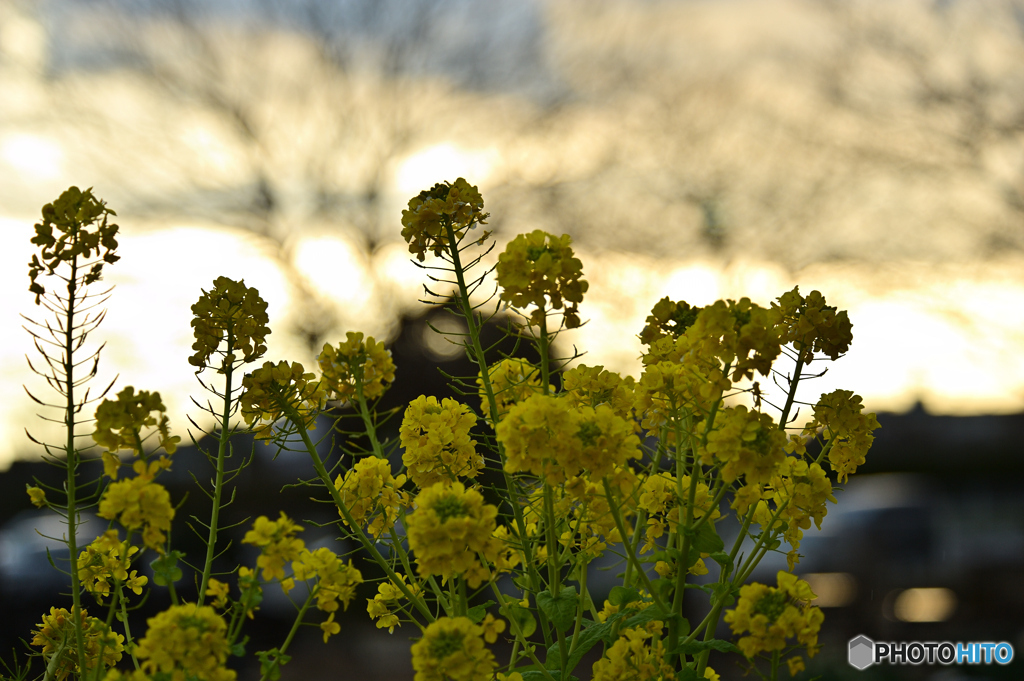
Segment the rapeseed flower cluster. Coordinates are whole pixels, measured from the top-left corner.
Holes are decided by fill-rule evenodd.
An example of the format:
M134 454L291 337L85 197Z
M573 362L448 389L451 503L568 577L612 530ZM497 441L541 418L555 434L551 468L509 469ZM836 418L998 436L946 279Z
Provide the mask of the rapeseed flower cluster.
M701 462L706 465L722 463L721 474L724 481L731 483L742 477L747 484L767 484L785 458L784 448L786 441L785 433L777 427L770 415L762 412L752 411L741 405L724 409L719 412L714 427L707 437L707 444L700 452Z
M494 655L486 647L483 639L484 629L465 617L442 617L427 626L421 639L412 646L413 666L416 672L414 681L478 681L491 678L495 668Z
M636 411L641 417L641 427L649 431L661 432L664 427L674 422L680 414L691 412L701 415L709 414L713 406L732 385L720 366L711 366L703 362L694 361L693 356L687 356L684 361L660 361L646 366L636 386ZM687 443L677 443L674 429L670 428L666 434L667 443L675 445Z
M831 393L822 395L818 403L813 407L814 419L804 429L805 434L812 434L821 426L824 438L829 441L828 460L834 472L838 475L840 482L845 482L851 474L856 472L857 467L864 464L866 455L874 440L873 431L880 427L875 414L863 412L862 398L851 391L837 390Z
M409 477L417 487L424 489L438 482L453 482L460 478L476 478L484 466L483 456L476 452L476 441L470 438L470 431L476 425L477 417L469 407L451 398L444 398L440 403L436 397L421 396L410 402L405 412L400 429L400 440L404 451L402 459Z
M496 527L497 507L484 503L483 497L476 489L468 489L458 482L451 484L440 482L422 491L414 501L415 511L406 518L409 545L416 557L418 574L423 575L438 575L445 579L461 576L474 589L491 576L487 563L493 562L501 546L494 536Z
M335 481L335 485L354 522L359 526L369 524L367 532L376 539L393 528L402 509L409 505L408 495L401 490L407 479L406 475L393 476L390 464L387 459L379 459L373 456L366 456L358 461L344 476L338 476ZM349 521L342 516L346 526Z
M326 391L321 381L312 373L306 373L301 363L282 361L275 365L268 361L260 368L245 376L242 383L243 391L239 398L241 414L246 423L252 425L257 438L267 440L274 436L273 428L274 422L287 417L296 418L308 429L315 429L315 420L326 400Z
M141 460L135 461L134 468L137 475L132 478L112 483L105 491L99 505L98 515L109 520L116 520L129 531L141 530L143 543L148 547L162 552L166 537L165 533L169 531L175 514L168 491L161 485L153 481L156 474L167 466L167 460L163 459L147 464Z
M55 666L55 677L60 681L72 674L81 674L95 670L98 664L102 664L104 668L113 666L122 658L124 637L110 630L105 623L95 617L88 616L87 610L81 610L81 620L84 637L84 661L79 661L76 643L76 619L67 609L51 607L49 614L44 614L41 622L34 631L31 645L40 647L44 658L51 658L55 655L59 656Z
M570 246L571 238L567 235L556 237L541 230L536 230L528 234L519 235L508 244L499 258L495 269L499 286L502 290L500 296L502 300L519 309L524 309L531 305L537 308L530 314L530 324L540 325L548 310L564 310L565 328L575 328L581 325L577 307L590 285L583 278L582 263L574 254Z
M408 201L408 209L402 212L402 236L409 245L409 250L422 262L427 251L432 251L437 257L457 246L464 236L466 231L477 224L485 224L488 214L483 211L484 202L476 186L469 185L462 177L451 183L437 183L429 190L423 191ZM448 225L452 228L457 244L450 244L447 232ZM487 238L486 232L480 242Z
M363 342L363 334L359 332L347 332L347 339L336 347L326 344L318 358L324 384L332 400L352 401L361 393L363 400L379 399L395 380L395 366L390 353L383 344L369 337Z
M583 363L563 373L562 379L564 395L572 408L585 406L595 408L601 405L608 405L616 413L632 420L635 403L635 380L629 376L623 377L617 373L606 370L601 365L590 367Z
M164 405L158 392L140 391L137 395L130 385L118 393L115 400L104 399L95 411L95 429L92 435L93 440L99 445L106 448L113 461L118 450L125 449L138 451L142 455L141 447L142 443L141 432L146 427L157 427L158 444L169 455L174 453L181 438L177 436L171 436L169 432L169 422ZM116 467L111 478L116 479ZM108 457L104 457L105 465Z
M201 297L191 308L194 318L191 323L196 341L191 348L196 352L189 359L189 363L201 371L207 367L213 354L220 352L224 357L217 369L222 373L240 357L244 363L256 361L267 352L266 338L271 332L268 326L267 302L261 297L257 289L244 286L244 279L237 282L226 277L218 277L213 283L213 288L208 292L204 290Z
M781 316L780 324L782 342L792 344L798 349L800 358L805 364L811 360L815 351L824 354L833 360L846 353L852 341L852 325L846 311L837 311L837 308L827 305L825 299L819 291L813 291L805 297L800 295L797 287L783 295L772 306Z
M657 302L646 319L646 324L639 336L642 343L649 346L655 341L667 336L673 340L679 338L695 321L697 315L702 308L698 307L692 307L684 301L675 302L666 296Z
M783 537L790 544L792 549L788 557L790 571L797 561L797 551L805 529L809 529L812 520L817 528L821 530L821 522L827 513L826 502L836 503L837 499L833 496L831 483L820 465L815 462L809 464L804 460L787 456L770 483L773 490L770 494L777 508L782 508L778 518L787 524Z
M141 595L142 589L148 582L148 577L138 575L137 570L128 571L132 556L139 551L138 547L132 546L127 542L121 541L116 530L109 530L94 540L80 554L77 562L79 579L86 590L92 593L98 602L102 604L102 599L110 594L112 585L120 582L137 595Z
M596 409L583 406L573 409L565 398L541 395L535 395L513 407L497 427L496 435L506 454L505 470L510 473L525 472L545 479L550 485L557 485L587 469L592 479L599 480L630 459L640 457L639 440L633 431L633 426L606 404L599 404Z
M284 566L289 562L298 560L305 549L304 542L294 535L305 530L293 521L282 511L278 520L272 521L265 516L260 516L254 521L252 529L247 532L242 541L260 548L261 554L257 560L257 568L262 569L263 580L285 580Z
M623 630L618 638L606 651L603 657L595 662L592 669L594 681L656 681L675 678L676 673L673 667L665 662L666 654L660 637L663 627L661 621L653 621L642 627L633 627Z
M292 564L294 579L302 581L317 578L317 602L316 607L322 611L332 613L337 611L340 602L342 608L346 610L355 592L355 587L363 581L360 571L354 567L350 560L347 564L335 553L328 548L322 547L314 551L300 550L298 557Z
M367 599L367 611L370 617L376 620L376 628L389 628L389 633L393 633L395 627L400 625L400 619L394 611L401 607L400 603L406 598L402 590L393 581L389 580L379 583L378 592L373 599ZM400 583L408 589L413 596L417 596L421 590L417 583L407 583L406 576L400 573L395 573Z
M113 253L118 245L117 241L118 225L108 222L108 217L116 215L104 202L95 198L90 189L83 191L73 185L53 203L45 205L42 210L42 221L34 226L36 234L30 241L41 247L42 260L34 253L29 263L30 291L36 295L35 301L37 305L46 291L37 280L39 274L44 271L51 276L62 262L70 263L80 256L87 259L103 251L100 261L93 262L81 282L87 285L101 279L103 264L113 264L121 258Z
M643 551L654 550L658 547L654 541L665 535L666 530L676 533L680 518L687 502L691 480L690 476L683 476L680 480L666 471L643 478L637 507L648 513L646 536ZM710 521L719 518L721 513L717 506L712 506L713 497L707 484L697 481L692 515L694 519L699 519L710 513Z
M493 424L503 418L511 407L532 395L542 392L540 369L527 361L519 358L506 358L488 367L488 380L494 395L498 413L492 414L482 375L478 375L477 380L482 410Z
M762 652L782 651L786 648L790 639L796 639L797 644L807 647L809 657L816 654L818 633L824 618L821 609L808 604L816 598L808 583L787 572L779 571L777 577L778 588L758 583L745 584L740 590L740 596L735 609L726 611L725 619L734 634L749 634L740 638L737 645L747 658L753 658Z
M198 681L233 681L237 674L224 666L230 651L225 620L210 606L198 606L192 602L175 606L147 620L147 633L138 643L135 653L142 662L142 670L149 675L165 674L174 679L194 679Z

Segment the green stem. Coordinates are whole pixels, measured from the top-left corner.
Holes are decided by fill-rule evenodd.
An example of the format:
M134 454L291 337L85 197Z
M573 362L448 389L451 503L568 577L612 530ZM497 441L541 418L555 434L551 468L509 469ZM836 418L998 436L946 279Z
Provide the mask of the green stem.
M522 631L521 627L518 621L515 617L507 617L516 639L517 643L521 642L524 651L544 677L550 681L556 681L550 672L539 660L535 654L533 646L530 645ZM496 581L492 580L490 586L495 597L498 603L504 603L505 599L497 587Z
M224 407L221 417L221 429L219 435L218 450L209 533L207 544L207 551L197 597L197 608L203 605L209 580L211 576L219 525L219 513L221 509L221 503L225 472L225 461L229 445L230 434L229 419L231 408L232 379L233 367L232 363L228 363L224 366L225 378ZM234 337L229 331L227 341L227 356L231 355Z
M85 660L84 630L84 622L82 617L81 586L77 562L79 552L76 537L78 521L77 496L77 477L78 455L75 446L75 415L77 408L74 396L75 383L73 353L75 349L73 335L77 282L77 256L71 260L71 275L68 280L68 297L63 368L66 382L66 406L65 421L67 436L65 448L67 460L67 483L66 487L67 503L68 544L72 585L73 611L72 617L75 624L76 650L80 663ZM74 240L76 246L79 234L76 230Z
M311 457L318 476L326 487L348 526L353 529L353 534L367 552L384 571L395 585L403 594L424 616L428 622L434 622L435 618L421 597L413 594L406 584L402 581L355 521L341 497L340 493L331 480L327 471L298 414L293 414L288 417L296 426L306 448ZM395 550L402 550L400 543Z
M266 681L275 668L279 668L279 663L280 655L285 654L293 639L304 619L305 614L309 608L320 586L315 587L310 593L299 612L286 638L278 650L280 654L274 664L274 666L261 676L260 681Z
M606 477L602 481L608 501L609 508L621 537L622 537L626 548L627 559L634 567L647 589L658 608L667 616L672 614L658 596L644 569L640 565L637 557L627 539L623 522L617 506L613 501L613 497L610 486Z

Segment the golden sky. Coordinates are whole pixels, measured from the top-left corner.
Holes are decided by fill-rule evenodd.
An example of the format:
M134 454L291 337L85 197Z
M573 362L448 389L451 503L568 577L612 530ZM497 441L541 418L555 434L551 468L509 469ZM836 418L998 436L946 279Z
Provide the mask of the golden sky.
M805 397L843 386L862 394L869 409L903 411L919 401L936 414L1014 413L1024 407L1024 322L1024 97L1024 41L1005 21L1008 3L951 3L944 11L922 2L828 4L788 0L716 2L572 2L551 0L505 18L533 37L504 45L521 50L530 70L486 87L443 65L428 71L381 67L387 55L414 48L397 37L367 37L366 53L385 56L341 63L310 32L274 25L240 27L212 20L196 30L155 16L144 20L71 10L54 21L37 2L9 3L0 8L0 233L5 234L0 303L0 385L7 409L0 425L0 462L31 452L22 430L36 411L19 386L33 383L23 357L33 351L18 314L38 315L27 289L28 240L39 209L71 184L90 187L119 214L122 259L105 276L116 289L97 341L107 341L100 377L164 394L174 422L182 425L195 380L186 360L191 342L189 307L217 275L244 278L268 299L273 327L269 357L309 360L294 330L315 315L331 321L327 341L351 329L389 338L400 315L416 310L423 274L409 263L398 236L400 211L408 197L435 182L464 176L483 191L500 242L534 227L572 234L591 286L580 313L591 322L569 339L588 351L585 362L638 374L639 331L652 304L665 295L697 304L744 295L763 305L795 285L849 311L856 337L851 351ZM44 26L61 26L67 43L84 54L146 50L152 69L129 62L53 64L58 50ZM477 46L484 74L490 62L510 59ZM479 15L465 15L464 26L490 30Z

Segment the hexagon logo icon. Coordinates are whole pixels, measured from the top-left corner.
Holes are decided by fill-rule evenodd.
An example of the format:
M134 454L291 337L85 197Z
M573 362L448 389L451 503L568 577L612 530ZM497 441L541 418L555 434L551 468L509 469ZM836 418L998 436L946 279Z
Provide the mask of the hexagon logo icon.
M874 651L874 642L862 634L849 641L848 658L849 664L859 670L864 670L873 663Z

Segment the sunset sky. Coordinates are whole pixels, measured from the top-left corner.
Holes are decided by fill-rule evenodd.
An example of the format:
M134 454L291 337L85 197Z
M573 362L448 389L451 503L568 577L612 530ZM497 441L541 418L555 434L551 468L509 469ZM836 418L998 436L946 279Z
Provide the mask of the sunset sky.
M665 295L699 305L744 295L763 305L795 286L822 291L830 303L849 310L856 336L851 351L804 398L841 386L863 394L869 410L903 411L920 401L930 412L948 414L1012 413L1024 408L1024 39L1010 2L754 2L419 0L405 13L397 2L283 3L275 14L245 2L198 3L185 19L162 10L162 2L23 2L0 4L0 231L6 242L0 253L0 384L6 409L0 424L0 463L34 454L23 428L42 429L20 385L38 388L23 359L34 352L19 315L41 316L26 288L32 229L40 208L72 184L93 188L119 215L122 257L104 279L117 287L96 342L106 341L100 378L162 393L182 432L195 379L188 365L191 305L218 275L244 279L269 301L272 328L268 358L311 361L300 334L311 329L328 342L356 329L381 338L394 337L400 315L416 313L423 279L399 238L401 209L410 196L436 182L466 176L485 196L499 244L534 227L572 235L591 287L580 311L589 324L566 339L589 352L583 361L638 375L639 331L652 305Z

